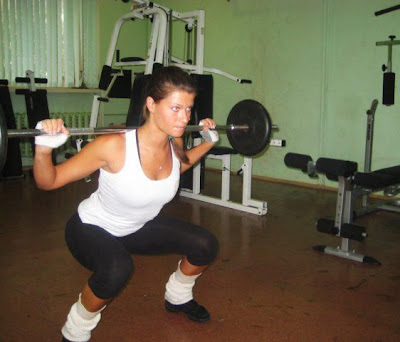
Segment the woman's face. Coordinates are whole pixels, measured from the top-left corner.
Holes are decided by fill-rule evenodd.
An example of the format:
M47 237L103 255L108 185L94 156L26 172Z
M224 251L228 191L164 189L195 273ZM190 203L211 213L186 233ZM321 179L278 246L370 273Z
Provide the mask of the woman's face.
M151 115L153 121L160 130L173 137L178 137L182 136L190 119L192 107L194 102L195 94L180 90L172 91L166 98L156 103L150 98L148 105Z

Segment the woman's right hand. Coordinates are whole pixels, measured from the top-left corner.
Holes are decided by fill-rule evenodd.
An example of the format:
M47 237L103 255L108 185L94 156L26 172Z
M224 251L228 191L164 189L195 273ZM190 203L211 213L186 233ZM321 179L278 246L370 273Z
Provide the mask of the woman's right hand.
M48 147L53 149L57 148L62 145L66 142L69 136L69 130L65 127L62 119L46 119L48 120L39 121L35 128L45 131L48 135L39 135L35 137L35 144L38 145Z

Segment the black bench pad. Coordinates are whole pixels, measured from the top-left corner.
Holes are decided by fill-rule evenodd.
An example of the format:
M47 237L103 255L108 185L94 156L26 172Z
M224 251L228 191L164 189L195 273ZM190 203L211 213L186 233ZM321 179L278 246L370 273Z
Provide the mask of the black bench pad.
M355 175L354 180L354 184L367 188L372 189L377 189L382 188L393 185L400 184L400 165L398 166L391 167L378 170L368 173L364 173L360 172Z
M389 175L390 176L395 177L400 183L400 165L396 165L398 166L395 166L378 170L374 171L375 172L381 174Z
M345 177L349 177L355 174L357 170L357 162L327 158L319 158L316 163L316 168L318 172L325 173L328 179L334 180L338 177L341 176Z
M229 147L217 146L218 147L214 147L209 150L208 154L220 155L231 154L237 154L239 153L235 150Z

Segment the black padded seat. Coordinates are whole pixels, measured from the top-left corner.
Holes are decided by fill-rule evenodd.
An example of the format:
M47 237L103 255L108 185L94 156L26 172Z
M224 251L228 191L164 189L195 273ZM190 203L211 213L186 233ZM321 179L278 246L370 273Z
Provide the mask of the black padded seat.
M121 62L134 62L145 61L145 59L141 57L125 57L120 59Z
M337 181L339 176L345 177L349 177L353 176L356 172L358 166L356 162L349 161L329 158L319 158L316 163L316 169L320 172L325 173L327 178L331 180Z
M399 183L400 181L400 165L396 165L398 166L395 166L378 170L374 171L375 172L381 174L383 174L391 176L396 178Z
M212 149L207 153L209 154L220 155L233 154L237 154L239 153L235 150L229 147L217 146L217 147L210 148Z
M377 189L398 184L400 184L400 165L396 166L378 170L368 173L360 173L362 172L356 174L353 181L356 185L364 187L370 189Z

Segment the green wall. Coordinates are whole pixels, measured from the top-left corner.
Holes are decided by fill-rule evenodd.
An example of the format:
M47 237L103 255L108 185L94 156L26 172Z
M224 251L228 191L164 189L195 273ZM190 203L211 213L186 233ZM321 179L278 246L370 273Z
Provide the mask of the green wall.
M317 180L311 180L300 172L286 168L282 160L288 151L309 154L315 159L322 156L358 161L360 171L363 167L366 127L366 111L376 97L381 103L382 83L381 65L387 62L387 47L376 47L375 42L387 40L390 34L399 35L400 10L378 17L373 12L393 5L393 1L357 0L261 0L199 1L159 0L160 4L180 12L196 9L206 9L205 50L205 65L223 70L242 78L249 78L254 82L250 85L241 85L215 74L214 117L220 122L224 122L232 106L242 99L251 98L262 102L280 129L274 133L274 138L287 140L287 148L270 147L254 159L254 174L281 179L331 185L336 186L322 177ZM400 125L400 104L398 99L396 105L389 107L379 104L376 116L373 164L373 169L400 163L400 137L398 133ZM400 45L393 48L393 72L400 70ZM233 169L239 168L243 161L241 157L234 157Z

